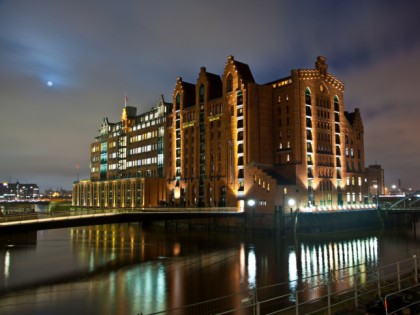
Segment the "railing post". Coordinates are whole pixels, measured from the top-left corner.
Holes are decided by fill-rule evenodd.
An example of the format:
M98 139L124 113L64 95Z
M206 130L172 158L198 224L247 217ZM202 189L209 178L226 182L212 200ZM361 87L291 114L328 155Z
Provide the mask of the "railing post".
M331 315L331 290L330 279L328 279L327 286L328 302L328 315Z
M397 262L397 277L398 291L402 290L401 289L400 276L400 264L401 263Z
M378 297L381 297L381 283L380 285L381 279L381 275L379 267L377 272L378 282Z
M415 283L418 283L418 276L417 261L417 256L415 255L413 255L414 263L414 279Z
M299 315L299 304L298 295L298 291L296 291L295 294L295 301L296 315Z
M358 276L357 272L358 272L356 268L356 272L354 276L354 286L355 290L354 293L355 291L354 297L355 295L355 307L357 310L358 306L358 291L357 293L358 286L357 288L358 284L357 282L358 280Z

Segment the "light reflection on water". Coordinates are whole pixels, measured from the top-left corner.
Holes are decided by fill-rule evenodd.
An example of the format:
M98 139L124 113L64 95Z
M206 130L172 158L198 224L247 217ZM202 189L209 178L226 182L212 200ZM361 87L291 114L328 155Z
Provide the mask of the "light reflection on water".
M351 288L354 284L354 276L357 275L358 282L362 284L366 282L367 278L367 270L373 269L377 266L378 258L378 238L374 235L369 237L321 243L305 242L301 242L290 250L288 263L289 273L289 288L291 295L290 300L294 301L296 292L300 290L311 288L321 284L325 284L329 281L335 281L333 285L342 289ZM305 299L315 299L320 297L324 294L325 286L324 289L310 290L306 290Z
M288 290L292 301L297 290L328 281L328 274L336 279L373 269L384 256L384 248L392 248L394 255L397 250L404 251L417 249L418 244L412 237L390 236L374 233L365 237L352 236L341 240L316 241L284 239L271 236L228 233L191 232L155 230L143 230L136 224L114 224L66 229L38 231L36 245L0 248L0 303L0 314L72 314L77 313L104 314L145 314L194 303L281 282L289 283ZM337 287L353 286L352 277L349 281L336 283ZM322 292L313 291L308 298L317 298ZM358 281L367 281L361 274Z

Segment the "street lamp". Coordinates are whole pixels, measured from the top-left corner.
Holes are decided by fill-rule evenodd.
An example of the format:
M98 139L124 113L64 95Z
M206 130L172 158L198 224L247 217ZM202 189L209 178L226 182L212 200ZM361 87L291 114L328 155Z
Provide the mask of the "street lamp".
M295 200L292 198L288 200L288 204L290 207L290 213L292 216L293 208L294 204L295 206Z
M247 202L248 206L253 207L254 207L256 202L255 201L254 199L249 199Z
M378 186L379 185L375 184L372 186L375 188L376 192L376 205L378 209L379 200L377 199L379 199L379 195Z

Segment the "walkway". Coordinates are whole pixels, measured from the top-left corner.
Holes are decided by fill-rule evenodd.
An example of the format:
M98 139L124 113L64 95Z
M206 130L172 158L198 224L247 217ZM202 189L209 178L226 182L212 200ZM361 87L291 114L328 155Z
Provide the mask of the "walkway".
M20 230L36 230L99 224L131 222L147 222L163 220L188 219L226 217L233 217L242 216L244 212L238 212L236 208L231 208L224 207L220 208L152 208L130 209L86 210L86 209L70 211L61 211L46 213L28 213L13 215L8 215L0 216L0 232L16 232Z

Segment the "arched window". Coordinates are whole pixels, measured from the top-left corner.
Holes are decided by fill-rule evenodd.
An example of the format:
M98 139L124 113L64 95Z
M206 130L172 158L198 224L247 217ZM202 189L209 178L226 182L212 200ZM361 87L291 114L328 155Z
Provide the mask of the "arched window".
M176 110L180 110L180 93L177 93L176 98Z
M305 101L307 105L311 105L311 92L309 88L307 87L305 91Z
M204 86L205 85L201 84L199 90L199 103L203 103L204 101Z
M334 99L334 111L339 111L339 100L337 96L335 96Z
M233 81L232 76L230 73L227 77L226 84L226 92L231 92L233 89Z

